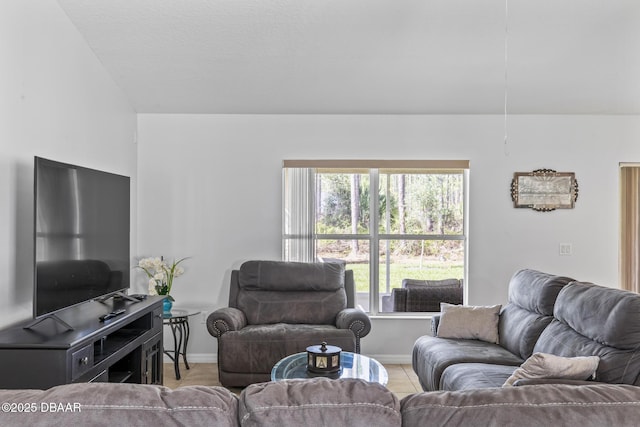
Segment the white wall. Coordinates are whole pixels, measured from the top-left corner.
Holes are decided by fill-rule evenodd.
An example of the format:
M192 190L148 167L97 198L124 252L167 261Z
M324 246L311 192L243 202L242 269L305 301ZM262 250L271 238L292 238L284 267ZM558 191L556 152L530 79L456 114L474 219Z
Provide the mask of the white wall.
M187 273L178 279L173 292L178 305L197 307L207 312L227 305L230 270L248 259L279 259L281 244L281 165L283 159L309 158L434 159L470 159L469 304L490 304L506 302L508 280L517 269L527 267L617 287L618 215L618 162L640 160L640 117L630 116L516 116L508 118L508 141L505 145L502 116L382 116L280 115L276 116L202 115L139 115L139 206L138 240L139 256L193 257L184 264ZM575 172L580 188L576 209L543 213L513 208L509 190L513 173L541 168ZM372 334L363 340L363 352L386 361L408 362L413 341L429 329L428 319L374 319ZM209 336L200 317L192 321L192 336L189 351L193 361L211 359L216 351L215 339ZM559 243L572 243L573 256L558 256Z
M137 150L134 140L136 132L136 115L121 91L114 83L66 16L54 0L1 0L0 5L0 284L0 326L32 316L33 257L33 156L39 156L132 176L132 221L135 228ZM136 252L135 239L132 239L132 253Z
M508 278L517 268L530 267L617 287L618 217L618 161L640 161L640 118L633 116L510 116L508 144L503 144L503 118L498 116L340 116L287 115L279 116L139 115L140 144L136 146L136 116L120 89L116 86L54 0L3 0L0 4L0 294L0 326L32 315L32 164L35 155L132 176L132 255L192 256L184 265L188 272L178 280L174 293L179 305L198 307L207 312L226 305L230 270L246 259L276 259L280 258L281 161L288 158L367 158L470 159L471 165L469 304L491 304L505 301ZM508 188L513 172L539 168L576 172L581 190L576 209L546 213L512 209ZM372 334L363 340L363 351L384 361L407 361L414 339L428 331L428 321L417 319L374 319ZM191 360L212 358L217 348L199 317L192 322ZM567 258L558 256L558 243L572 243L574 254ZM137 275L136 292L146 289L143 278Z

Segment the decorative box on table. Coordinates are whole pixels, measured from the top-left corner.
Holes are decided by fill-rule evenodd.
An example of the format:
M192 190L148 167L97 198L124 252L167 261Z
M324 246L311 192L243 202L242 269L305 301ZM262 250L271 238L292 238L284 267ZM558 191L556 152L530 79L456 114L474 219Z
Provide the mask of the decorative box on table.
M309 373L330 376L339 373L340 369L340 360L341 348L336 346L327 345L327 342L322 342L321 345L310 346L306 348L308 357L307 369Z

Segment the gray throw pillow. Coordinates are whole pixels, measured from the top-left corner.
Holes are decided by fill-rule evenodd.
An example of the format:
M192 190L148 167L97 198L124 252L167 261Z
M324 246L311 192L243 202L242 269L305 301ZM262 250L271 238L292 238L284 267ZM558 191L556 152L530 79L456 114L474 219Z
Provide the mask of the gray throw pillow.
M545 353L535 353L518 368L514 372L504 383L503 387L510 386L518 379L558 379L585 380L594 375L595 375L599 362L599 356L569 357L563 357Z
M475 339L497 344L499 341L498 329L499 315L501 309L501 305L487 306L466 306L441 303L441 315L437 331L437 337L446 338Z

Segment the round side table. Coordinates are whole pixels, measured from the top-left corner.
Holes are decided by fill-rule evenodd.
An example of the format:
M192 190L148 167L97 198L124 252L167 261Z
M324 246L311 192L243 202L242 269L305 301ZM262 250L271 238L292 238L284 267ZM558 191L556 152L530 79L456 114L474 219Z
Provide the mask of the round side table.
M186 369L190 369L187 359L187 347L190 331L188 318L200 313L200 311L189 309L182 309L174 308L169 312L163 312L163 324L170 326L173 335L174 345L173 350L163 349L164 353L174 362L174 367L176 379L180 380L179 357L182 355Z

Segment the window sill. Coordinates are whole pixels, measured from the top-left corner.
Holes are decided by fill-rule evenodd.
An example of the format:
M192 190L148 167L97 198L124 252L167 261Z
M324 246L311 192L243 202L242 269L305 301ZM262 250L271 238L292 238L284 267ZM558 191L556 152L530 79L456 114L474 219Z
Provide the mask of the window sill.
M370 319L374 319L376 320L380 319L389 320L431 320L435 316L440 315L440 312L426 312L424 313L409 313L395 314L387 313L383 314L369 315Z

